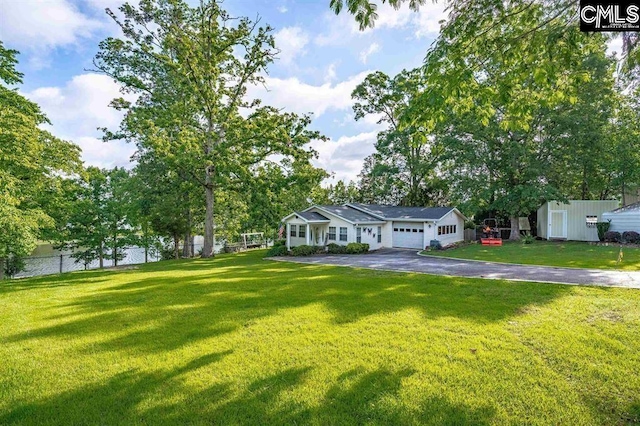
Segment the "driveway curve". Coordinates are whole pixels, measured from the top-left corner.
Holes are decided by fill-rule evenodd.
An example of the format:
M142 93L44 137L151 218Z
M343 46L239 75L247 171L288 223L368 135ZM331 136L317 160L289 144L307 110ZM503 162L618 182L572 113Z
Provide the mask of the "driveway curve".
M613 271L590 269L565 268L529 265L510 264L479 261L473 261L420 255L414 250L390 249L385 249L364 255L316 255L308 257L293 257L289 256L274 258L270 260L293 262L308 264L316 264L354 267L390 271L421 273L435 275L536 282L576 285L589 285L607 287L619 287L640 289L640 272Z

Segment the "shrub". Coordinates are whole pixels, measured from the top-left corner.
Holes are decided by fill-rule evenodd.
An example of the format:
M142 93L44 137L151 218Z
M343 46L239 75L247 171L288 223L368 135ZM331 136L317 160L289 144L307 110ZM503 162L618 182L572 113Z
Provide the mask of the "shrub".
M604 241L607 242L620 242L621 240L621 235L619 232L615 231L607 231L604 235Z
M322 249L315 246L304 245L300 245L300 246L293 247L291 250L291 254L294 256L309 256L317 253Z
M367 253L369 250L369 244L363 243L349 243L346 247L346 252L349 254L356 254Z
M638 232L632 231L624 231L622 235L622 241L629 243L635 244L640 243L640 235Z
M347 250L346 246L340 245L335 243L331 243L327 245L327 249L328 253L333 254L346 254Z
M275 240L273 246L274 247L282 246L286 246L286 240L282 239L278 240Z
M17 274L25 270L25 260L21 257L14 254L10 254L5 260L4 264L0 266L4 268L4 272L8 278L13 278Z
M523 244L532 244L535 240L535 238L531 235L524 235L521 240Z
M608 222L598 222L596 225L597 229L598 237L600 241L605 241L605 235L606 233L609 229L611 224L610 221L606 221Z
M273 245L275 246L271 247L267 253L267 257L286 256L288 253L287 247L283 245Z
M442 246L439 240L431 240L430 243L429 248L432 250L442 250Z
M171 260L175 259L175 254L174 247L171 243L171 245L165 245L160 248L159 251L160 256L161 260Z

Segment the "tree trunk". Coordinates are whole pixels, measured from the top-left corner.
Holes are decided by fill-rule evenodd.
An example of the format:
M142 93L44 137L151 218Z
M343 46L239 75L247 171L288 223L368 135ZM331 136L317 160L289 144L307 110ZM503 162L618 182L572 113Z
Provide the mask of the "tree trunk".
M184 236L183 251L183 256L184 258L188 258L192 257L191 253L191 249L190 245L191 241L191 234L190 230L191 224L191 214L190 209L187 209L185 213L187 217L187 224L188 226Z
M118 254L117 239L117 235L114 235L113 242L113 246L112 250L114 262L114 266L118 266Z
M175 259L179 259L179 237L176 233L174 236L174 255Z
M189 231L186 231L184 237L182 251L182 256L183 258L187 258L191 257L190 254L191 250L190 249L190 240L191 240Z
M515 241L520 240L520 234L519 217L511 217L510 220L511 227L509 240L511 240Z
M104 260L103 247L103 243L101 240L99 250L98 256L99 254L99 267L101 270L104 266Z
M4 280L4 276L5 268L6 261L5 258L0 258L0 281Z
M206 198L205 202L206 206L205 214L204 241L203 245L202 258L207 258L214 257L215 238L214 223L214 184L213 180L214 174L214 165L206 166L205 173L205 194ZM208 124L207 131L207 143L204 150L205 157L210 158L213 152L214 146L214 133L215 133L213 116L209 115L207 119ZM219 135L221 138L223 135Z
M207 169L205 190L206 200L204 243L203 245L202 258L209 258L214 256L214 246L215 242L214 229L214 191L209 170Z

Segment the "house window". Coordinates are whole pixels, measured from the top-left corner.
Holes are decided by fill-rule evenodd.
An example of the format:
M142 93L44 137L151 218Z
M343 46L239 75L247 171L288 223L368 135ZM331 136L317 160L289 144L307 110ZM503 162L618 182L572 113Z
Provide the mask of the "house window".
M447 235L456 233L457 229L457 225L447 225L445 226L438 226L438 235Z
M299 231L298 236L301 238L305 238L306 236L306 226L299 225Z
M328 236L328 240L335 241L336 239L336 227L329 227Z
M290 235L291 237L295 237L297 236L296 234L297 226L295 225L290 225Z
M394 228L394 230L393 228L394 232L398 232L398 228Z
M362 237L361 239L362 229L361 227L357 227L356 230L356 241L357 243L361 243Z
M420 234L421 233L424 233L424 229L419 229Z
M417 228L413 228L413 232L416 233L418 232L418 229Z
M340 241L347 241L347 228L345 227L340 227L340 237L339 235Z
M380 243L381 243L382 239L382 234L381 236L382 228L383 227L379 226L377 228L377 242Z
M598 216L596 215L587 215L586 218L586 226L590 228L596 227L598 220Z

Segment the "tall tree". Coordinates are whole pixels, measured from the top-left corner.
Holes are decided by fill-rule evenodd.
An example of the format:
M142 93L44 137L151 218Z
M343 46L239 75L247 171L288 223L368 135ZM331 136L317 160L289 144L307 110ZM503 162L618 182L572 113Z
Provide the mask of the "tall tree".
M215 196L233 190L233 180L245 174L242 170L257 164L274 154L298 155L307 141L320 135L299 125L309 121L290 115L284 116L274 109L266 107L256 109L246 118L239 113L242 107L256 108L260 103L247 101L246 95L248 86L265 82L262 75L277 53L271 28L245 18L234 18L222 9L222 1L202 1L194 8L179 0L142 0L138 8L126 4L120 8L126 18L122 21L108 9L109 14L123 31L125 40L110 38L102 42L94 63L98 69L109 75L140 96L134 107L121 102L116 106L156 119L162 117L159 125L171 136L164 141L156 139L155 151L173 160L175 165L191 172L193 177L204 189L206 210L204 228L205 239L202 257L212 257L215 240ZM289 125L281 125L283 120Z
M379 124L383 123L387 125L386 129L378 134L376 149L370 164L374 166L370 171L377 180L384 181L384 186L393 187L399 194L397 204L417 206L436 205L443 202L441 190L438 186L439 179L437 175L441 152L436 139L427 135L424 127L413 123L410 106L415 96L423 90L420 70L408 71L404 70L396 76L392 78L381 72L376 72L367 76L363 82L357 86L351 95L356 101L353 107L356 121L368 115L379 117Z
M77 181L75 189L67 195L74 200L69 205L69 209L64 226L59 232L57 247L62 249L74 251L70 256L86 266L97 259L100 268L104 267L104 259L113 260L115 266L126 257L125 248L134 244L135 240L134 236L135 228L132 219L134 215L132 204L133 195L129 193L129 173L120 167L110 170L104 170L94 167L89 167Z
M39 125L49 122L37 105L20 95L17 90L7 87L22 83L22 74L16 70L16 59L17 51L8 49L0 42L0 230L0 279L3 278L5 259L10 256L23 256L28 254L35 248L37 240L44 236L45 230L53 228L54 220L49 216L44 194L58 193L66 176L76 172L81 168L79 156L80 150L76 145L63 141L40 129Z

